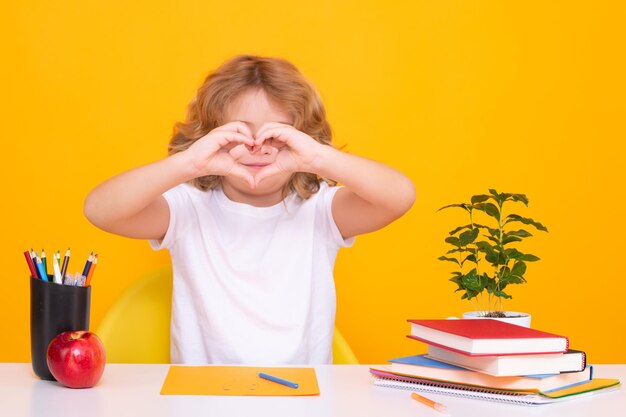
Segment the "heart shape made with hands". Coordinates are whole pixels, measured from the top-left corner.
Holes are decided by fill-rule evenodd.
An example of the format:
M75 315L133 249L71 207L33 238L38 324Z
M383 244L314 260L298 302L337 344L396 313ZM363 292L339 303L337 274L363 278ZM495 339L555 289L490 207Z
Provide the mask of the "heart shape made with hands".
M275 141L268 140L263 143L252 146L245 144L240 144L232 148L229 153L235 161L243 170L238 169L234 174L247 181L250 185L255 187L264 179L282 173L290 172L277 163L278 155L285 146L282 144L276 144ZM253 168L253 172L249 171Z
M237 131L237 140L228 140L230 146L235 142L239 143L233 147L221 150L228 152L230 157L235 164L226 174L239 177L245 181L254 189L263 179L280 174L288 174L301 171L306 172L308 165L313 158L316 151L315 146L320 146L313 138L291 126L279 123L268 123L253 135L248 131Z

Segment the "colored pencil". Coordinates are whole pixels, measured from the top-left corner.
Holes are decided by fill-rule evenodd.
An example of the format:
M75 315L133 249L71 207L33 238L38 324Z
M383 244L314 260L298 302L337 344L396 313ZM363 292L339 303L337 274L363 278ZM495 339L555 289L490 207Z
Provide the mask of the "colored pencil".
M435 402L435 401L423 396L418 394L414 391L411 395L411 398L439 412L443 413L447 413L447 406L443 404Z
M70 248L68 248L65 254L61 270L61 275L62 279L65 279L70 258Z
M89 286L91 281L92 276L97 265L98 261L98 254L96 254L93 259L93 261L88 273L87 278L86 276L85 286Z
M42 280L47 281L49 281L48 277L44 270L42 262L38 255L36 257L36 266L38 270Z
M34 278L38 278L38 275L36 271L35 266L30 255L28 251L25 251L24 254L27 263L30 271L31 276Z
M86 263L82 273L82 275L86 277L87 276L92 263L93 257L93 252L91 252Z
M43 270L47 278L47 257L46 257L44 249L42 249L41 261L42 261L43 266Z
M261 372L257 375L262 378L291 388L297 389L298 388L298 384L278 377L266 374L266 373Z
M53 254L53 270L54 274L53 277L54 282L58 284L62 284L62 280L60 271L59 264L57 261L57 254Z
M36 265L36 259L37 255L35 251L31 248L30 251L30 256L32 261L35 268L36 273L37 273L36 277L40 279L42 279L39 270Z

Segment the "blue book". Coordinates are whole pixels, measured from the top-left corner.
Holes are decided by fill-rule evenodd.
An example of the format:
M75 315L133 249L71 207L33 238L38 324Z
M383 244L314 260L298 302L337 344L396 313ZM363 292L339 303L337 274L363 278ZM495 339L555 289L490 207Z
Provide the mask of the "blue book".
M508 390L517 390L539 392L546 392L586 382L592 379L593 367L588 365L583 371L567 373L519 376L494 376L438 361L422 355L415 355L390 360L391 364L389 370L394 374L453 383Z

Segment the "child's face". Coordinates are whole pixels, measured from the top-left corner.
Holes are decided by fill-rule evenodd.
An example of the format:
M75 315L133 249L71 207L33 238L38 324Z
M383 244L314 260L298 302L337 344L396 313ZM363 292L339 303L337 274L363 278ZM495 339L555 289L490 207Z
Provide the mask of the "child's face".
M294 121L292 117L277 104L269 99L266 93L260 89L245 91L233 101L225 113L225 123L236 121L245 123L254 137L259 130L265 123L276 122L292 125ZM274 163L278 150L273 141L266 141L260 148L253 151L249 150L245 145L238 145L233 153L237 156L237 162L247 168L253 176L264 166ZM291 177L291 173L282 173L265 179L253 190L241 179L229 176L224 177L225 184L247 194L264 195L281 190Z

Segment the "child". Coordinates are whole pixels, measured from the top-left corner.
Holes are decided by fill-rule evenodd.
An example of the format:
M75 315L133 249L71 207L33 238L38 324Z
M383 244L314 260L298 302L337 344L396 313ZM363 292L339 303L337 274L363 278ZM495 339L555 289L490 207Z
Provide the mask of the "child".
M209 75L189 106L186 122L176 124L167 158L117 175L93 189L85 201L85 215L94 225L106 231L133 238L149 239L154 249L167 248L170 252L174 270L171 327L171 362L193 364L331 364L335 311L334 262L340 246L351 246L354 236L378 230L404 214L414 202L414 186L407 177L386 165L339 151L331 146L331 132L322 102L314 88L292 64L282 59L238 55ZM332 186L336 180L343 186Z

